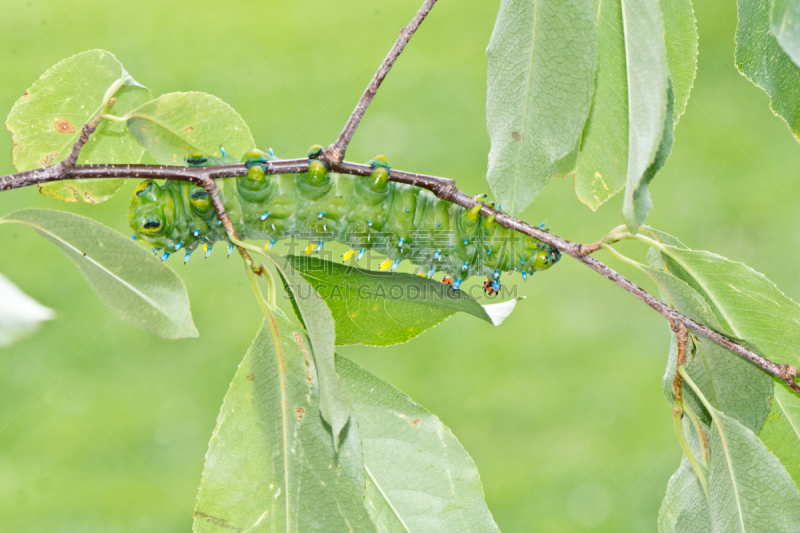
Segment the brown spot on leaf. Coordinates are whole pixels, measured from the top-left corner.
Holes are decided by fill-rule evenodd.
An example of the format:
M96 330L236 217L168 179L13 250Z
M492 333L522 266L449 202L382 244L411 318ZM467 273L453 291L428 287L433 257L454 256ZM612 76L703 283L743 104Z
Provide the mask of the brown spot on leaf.
M411 419L410 422L414 427L417 427L419 423L420 420L417 418L413 419Z
M313 378L311 374L310 367L310 363L307 352L304 346L302 341L302 337L299 333L295 332L294 334L295 340L301 350L303 354L304 360L304 364L306 372L306 379L309 384L313 384Z
M177 155L176 154L172 154L171 157L173 159L177 159Z
M108 105L110 107L112 107L115 103L117 99L116 97L113 97L109 100Z
M250 381L254 381L254 374L252 373L250 373L247 377L248 380Z
M514 130L511 134L512 138L517 141L521 141L522 140L522 136L519 132L515 131Z
M70 122L64 119L60 119L55 122L54 127L59 132L67 134L76 132L74 128Z
M194 128L190 126L191 127L187 127L184 131L187 133L191 133L190 132L194 131Z
M227 520L210 515L196 510L194 514L195 518L199 516L207 522L219 527L232 530L241 533L242 529L232 524Z
M302 421L304 414L305 409L303 407L299 407L295 409L296 414L299 421Z
M26 91L23 95L23 98L27 98L29 97L29 93L27 92Z

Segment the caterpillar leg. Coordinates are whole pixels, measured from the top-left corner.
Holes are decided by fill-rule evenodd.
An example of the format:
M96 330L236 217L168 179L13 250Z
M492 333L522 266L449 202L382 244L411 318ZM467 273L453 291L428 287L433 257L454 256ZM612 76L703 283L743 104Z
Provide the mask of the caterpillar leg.
M493 295L499 293L501 287L500 282L496 280L489 279L484 282L483 289L488 295Z

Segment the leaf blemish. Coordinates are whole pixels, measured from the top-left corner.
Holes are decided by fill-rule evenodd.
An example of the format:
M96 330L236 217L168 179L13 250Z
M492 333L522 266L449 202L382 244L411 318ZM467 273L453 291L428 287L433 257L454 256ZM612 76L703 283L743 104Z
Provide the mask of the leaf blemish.
M302 421L302 420L304 416L305 409L302 407L297 407L295 410L298 420L298 421Z
M190 132L194 131L194 128L190 126L191 127L187 127L184 131L187 133L191 133Z
M64 119L60 119L55 122L54 127L59 132L67 134L76 132L74 128L70 122Z
M250 381L254 381L254 374L252 373L250 373L247 377L248 380Z
M417 418L413 418L415 419L411 419L410 422L414 427L417 427L419 423L420 420Z
M520 141L522 140L522 136L519 132L515 131L514 130L511 134L512 138L516 141Z

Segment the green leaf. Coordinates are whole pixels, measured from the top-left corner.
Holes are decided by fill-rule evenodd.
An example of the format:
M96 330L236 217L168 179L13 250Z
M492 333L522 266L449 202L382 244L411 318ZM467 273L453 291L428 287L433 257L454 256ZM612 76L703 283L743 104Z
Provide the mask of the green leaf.
M796 532L800 519L800 494L783 465L751 431L733 419L716 410L712 410L713 422L709 437L709 451L710 455L708 480L711 521L715 524L714 531L750 533L767 533Z
M47 70L14 105L6 121L6 126L12 133L13 148L11 157L18 172L47 166L65 159L80 135L82 126L92 121L102 110L107 98L115 97L115 101L108 113L120 116L152 98L150 91L133 80L112 53L102 50L92 50L69 57ZM107 163L134 164L140 161L143 151L134 138L127 134L125 124L104 120L99 126L81 152L77 164L94 164ZM71 180L48 183L39 186L42 193L67 202L76 202L79 198L89 203L99 203L109 198L124 184L124 180L116 179Z
M198 151L206 155L218 157L222 155L221 146L234 157L240 157L256 145L245 122L233 108L218 98L209 94L194 92L165 94L138 107L126 115L129 130L158 162L163 165L185 165L185 158L194 151Z
M701 484L694 470L688 460L684 456L678 469L669 480L658 518L658 533L707 533L712 531L707 500Z
M187 292L181 279L150 252L130 239L103 225L84 217L64 212L39 209L26 209L14 212L1 219L0 223L20 223L31 227L59 248L77 265L99 297L120 319L165 338L197 337L198 333L192 320Z
M325 301L332 313L336 326L336 341L337 345L358 344L378 346L386 346L405 342L438 324L457 312L465 312L493 324L489 312L494 313L502 303L489 306L482 306L463 291L453 291L447 284L410 274L364 270L346 265L303 256L286 256L288 260L314 288ZM516 299L504 305L514 308ZM502 321L500 316L495 315L495 324Z
M629 126L626 188L623 212L624 220L632 233L637 231L643 217L639 206L634 210L635 197L641 186L649 181L647 174L662 151L662 140L669 111L668 74L663 24L658 3L654 0L637 1L631 0L622 0L622 12L625 31L626 61L628 88L628 108Z
M736 64L740 72L756 85L764 90L770 97L770 107L774 113L784 119L795 136L800 138L800 85L797 81L800 77L800 69L784 51L770 30L770 0L738 0L739 22L736 37Z
M770 27L772 32L783 49L789 56L793 60L796 65L800 65L800 4L793 0L772 0L770 15Z
M662 24L658 3L654 0L640 2L599 0L595 2L598 31L598 65L591 111L581 137L574 181L576 194L581 202L594 210L629 183L629 192L636 189L647 169L651 169L658 148L663 146L662 140L666 116L668 67L675 67L679 81L676 85L680 99L677 103L682 111L693 79L695 58L686 33L694 34L694 21L689 0L675 0L664 15L671 17ZM683 4L688 4L689 18Z
M437 532L500 533L484 501L482 486L474 463L448 428L435 416L391 385L369 373L345 358L337 356L337 367L350 392L362 442L366 475L365 504L380 533Z
M667 62L674 92L673 118L676 126L685 110L695 77L697 68L698 40L696 22L691 0L659 0L664 25Z
M674 97L671 80L668 86L668 101L662 139L654 160L645 172L634 189L627 188L623 206L623 214L629 229L634 232L638 231L652 207L652 203L649 191L649 185L657 173L662 168L671 152L674 137L673 132L674 125L673 112Z
M487 51L488 58L487 123L491 144L487 177L493 192L506 211L513 215L519 213L533 201L554 174L554 164L569 154L580 136L590 108L597 58L597 34L592 3L587 0L503 0Z
M787 389L783 383L776 383L775 391L770 412L764 425L758 436L764 443L781 461L794 481L796 485L800 486L800 397L795 393Z
M320 410L325 421L331 426L334 448L338 447L340 433L349 420L351 410L349 396L335 369L335 325L331 312L325 302L292 266L290 262L274 254L268 255L280 272L285 288L289 289L293 306L300 314L300 318L310 337L311 347L320 381Z
M704 298L727 334L751 343L766 357L774 362L795 365L800 364L800 306L787 297L767 278L745 265L706 251L698 251L661 244L657 247L672 274L686 282Z
M197 533L228 533L232 531L290 531L371 532L375 530L363 505L364 470L357 424L353 420L342 433L338 454L333 449L328 431L321 418L317 370L309 353L309 338L276 313L274 317L267 317L237 371L223 402L214 432L210 441L197 502L193 531Z
M0 347L11 345L20 337L38 328L42 321L53 319L55 315L52 310L40 304L22 291L0 273Z

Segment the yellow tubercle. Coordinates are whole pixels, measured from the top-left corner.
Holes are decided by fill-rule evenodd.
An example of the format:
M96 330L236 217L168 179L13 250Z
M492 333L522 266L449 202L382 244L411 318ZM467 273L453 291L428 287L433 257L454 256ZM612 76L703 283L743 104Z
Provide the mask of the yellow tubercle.
M346 261L350 259L355 253L355 251L353 250L349 250L342 256L344 261Z
M479 217L479 213L483 206L483 204L478 203L466 213L466 218L474 223Z
M392 261L388 259L386 260L380 264L380 270L383 271L387 270L391 265L392 263Z
M315 243L310 243L306 249L305 250L305 255L310 255L314 250L317 246Z

